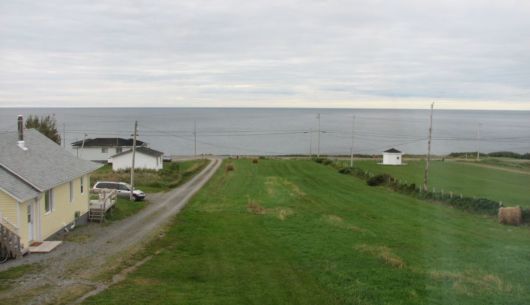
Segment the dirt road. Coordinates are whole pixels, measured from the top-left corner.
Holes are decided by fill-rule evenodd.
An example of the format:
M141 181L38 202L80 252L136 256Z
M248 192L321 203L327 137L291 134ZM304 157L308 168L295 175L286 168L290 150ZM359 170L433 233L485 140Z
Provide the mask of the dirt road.
M114 222L109 225L91 224L81 227L70 233L70 238L78 242L66 242L51 253L45 254L32 254L22 259L9 262L0 266L0 272L17 265L37 263L38 272L29 272L19 279L8 290L0 291L1 304L61 304L73 302L80 296L93 291L99 291L103 289L109 284L109 280L95 280L105 273L113 272L116 266L136 252L148 241L160 231L185 205L192 196L206 183L220 166L221 160L213 157L210 163L204 170L182 186L163 194L154 194L149 197L150 204L137 214L121 221Z

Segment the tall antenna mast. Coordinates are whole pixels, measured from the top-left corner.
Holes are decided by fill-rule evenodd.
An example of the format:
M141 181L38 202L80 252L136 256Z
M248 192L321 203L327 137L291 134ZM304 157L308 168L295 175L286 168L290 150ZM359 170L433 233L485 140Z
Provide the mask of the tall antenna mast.
M196 120L194 120L194 156L195 160L197 156L197 133Z
M133 195L134 189L134 173L135 163L136 143L137 133L138 123L139 122L135 121L133 139L132 158L132 162L130 178L131 181L130 200L133 200L134 198L134 193Z
M353 167L353 162L354 152L353 147L354 149L354 138L355 120L355 115L353 115L352 120L352 124L351 141L350 159L350 167Z
M433 112L434 102L431 104L430 119L429 131L428 146L428 150L426 160L424 176L424 180L423 187L424 191L428 191L429 166L430 166L431 151L432 131Z
M320 113L317 114L318 126L317 143L317 158L320 158L320 132L321 134L320 125Z
M480 133L481 123L478 123L477 130L477 151L476 160L479 161L480 161Z

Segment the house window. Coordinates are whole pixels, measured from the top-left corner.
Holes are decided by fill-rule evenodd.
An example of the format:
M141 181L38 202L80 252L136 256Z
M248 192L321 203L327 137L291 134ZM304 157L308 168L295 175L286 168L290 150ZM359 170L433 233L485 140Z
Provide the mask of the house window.
M72 203L74 198L74 183L75 182L71 181L69 183L69 195L70 203Z
M83 194L84 192L84 180L82 176L80 179L80 193Z
M107 153L108 152L108 148L101 148L101 152L103 153Z
M117 147L116 149L116 153L121 153L123 150L123 148L121 147Z
M45 212L48 213L52 212L53 210L53 202L54 198L53 193L53 189L51 189L45 192Z

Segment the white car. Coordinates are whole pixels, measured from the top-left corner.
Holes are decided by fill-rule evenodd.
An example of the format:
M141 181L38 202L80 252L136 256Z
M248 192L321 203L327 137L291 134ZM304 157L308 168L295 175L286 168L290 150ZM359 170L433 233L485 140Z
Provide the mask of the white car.
M96 192L102 189L113 189L117 190L118 196L125 197L129 198L131 193L132 188L129 184L122 182L103 181L99 181L94 184L93 190ZM146 196L144 192L140 190L136 189L132 191L133 196L136 201L144 200Z

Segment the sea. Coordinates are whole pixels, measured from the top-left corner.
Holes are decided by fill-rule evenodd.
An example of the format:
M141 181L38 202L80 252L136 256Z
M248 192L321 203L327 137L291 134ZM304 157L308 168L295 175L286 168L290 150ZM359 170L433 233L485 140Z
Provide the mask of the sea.
M84 138L109 137L129 138L133 133L136 120L138 124L138 139L148 143L149 147L162 151L166 155L190 156L195 154L242 155L292 155L296 154L349 155L352 149L355 154L372 155L393 147L407 154L425 154L427 150L427 141L429 134L430 110L380 109L307 109L265 108L0 108L0 132L16 131L17 115L54 116L66 148L71 150L71 143ZM479 150L484 153L503 151L526 153L530 151L530 111L483 111L461 110L434 110L432 124L432 153L442 155L454 152L471 152Z

